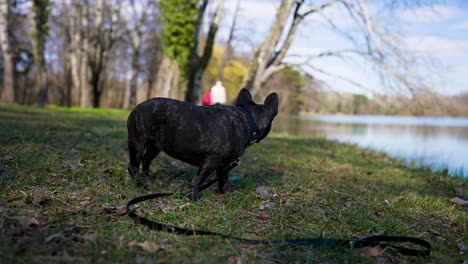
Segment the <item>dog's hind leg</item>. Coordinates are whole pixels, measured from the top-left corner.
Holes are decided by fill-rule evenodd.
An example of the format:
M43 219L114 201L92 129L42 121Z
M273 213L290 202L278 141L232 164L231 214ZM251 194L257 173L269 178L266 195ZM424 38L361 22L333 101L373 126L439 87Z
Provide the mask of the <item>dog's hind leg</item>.
M151 162L160 152L160 150L155 146L155 142L153 141L148 141L147 143L146 141L145 148L146 146L145 152L143 156L142 167L143 165L143 176L147 179L149 179L149 169Z
M139 173L140 167L141 162L144 150L144 143L143 145L140 141L130 140L129 138L128 145L129 154L130 162L128 168L129 172L132 177L132 179L136 181L137 186L141 186L143 182L141 182Z

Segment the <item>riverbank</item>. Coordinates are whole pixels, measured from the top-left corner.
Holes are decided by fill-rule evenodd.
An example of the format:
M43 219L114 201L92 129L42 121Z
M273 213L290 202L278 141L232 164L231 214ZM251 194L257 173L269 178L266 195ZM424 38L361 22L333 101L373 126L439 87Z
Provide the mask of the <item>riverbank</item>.
M275 121L274 131L290 135L294 135L306 138L324 138L384 152L390 156L401 160L414 167L428 167L435 171L444 172L451 176L468 178L468 118L411 117L393 116L345 116L334 115L330 116L311 116L307 117L287 116L278 116Z
M427 258L403 257L391 250L333 249L326 248L253 246L213 237L184 237L148 230L135 224L119 210L130 198L153 191L187 191L191 177L197 170L163 155L154 160L150 171L154 182L145 190L135 188L127 174L126 130L125 122L128 111L84 110L59 108L41 109L14 106L8 107L0 106L0 184L3 190L0 194L0 258L8 262L147 262L277 262L395 262L405 261L430 262L461 262L468 253L460 255L460 246L468 243L467 210L449 200L455 197L467 200L468 180L459 178L452 178L423 169L413 169L383 154L343 144L324 140L292 138L273 133L266 139L248 149L239 167L232 171L232 192L222 197L213 188L202 193L200 202L195 204L188 200L171 198L146 203L141 207L145 214L154 219L173 225L209 230L243 237L263 238L331 237L344 239L375 234L414 236L430 241L433 246L433 255Z

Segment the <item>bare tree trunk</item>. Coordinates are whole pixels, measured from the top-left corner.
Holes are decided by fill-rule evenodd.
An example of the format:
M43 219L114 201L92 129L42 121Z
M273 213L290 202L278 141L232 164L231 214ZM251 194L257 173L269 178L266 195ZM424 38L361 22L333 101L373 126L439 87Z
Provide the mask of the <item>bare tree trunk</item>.
M80 55L81 59L80 72L80 80L81 78L80 85L81 83L80 91L81 89L80 106L82 108L87 108L91 107L91 90L89 76L88 60L89 46L89 37L88 39L89 29L88 25L89 17L89 5L88 0L84 0L82 8L83 12L81 19L82 29L82 45Z
M3 86L2 93L0 98L0 102L7 103L11 103L15 102L14 69L15 69L11 47L10 37L8 33L9 25L10 8L9 6L10 0L0 0L0 46L2 51L3 65Z
M283 31L292 6L295 1L293 0L283 0L278 10L274 21L271 27L268 35L265 41L264 41L256 55L253 59L254 60L250 67L249 73L244 81L245 88L251 91L252 96L255 96L261 88L263 76L267 68L267 64L268 64L275 51L274 49L277 45L279 41Z
M108 29L106 30L104 26L104 0L97 0L95 7L95 29L92 36L87 39L91 39L92 44L87 53L90 59L89 63L91 76L91 87L93 102L93 107L100 107L100 101L103 89L103 83L102 72L106 67L108 60L108 54L115 41L114 30L119 17L122 0L117 0L113 10L110 24Z
M35 90L36 92L36 103L38 107L44 107L46 103L47 99L47 77L44 52L45 50L45 37L47 33L45 28L46 28L48 16L47 9L49 4L47 0L34 0L33 3L32 24L33 48L33 52L36 74L35 84L36 86Z
M152 79L148 79L147 82L147 92L146 99L150 99L151 98L151 94L154 81Z
M218 68L217 79L221 81L225 81L223 79L223 72L232 54L232 42L234 38L234 31L236 26L238 11L239 13L240 0L237 0L236 4L236 8L235 8L233 21L231 26L229 35L224 53L224 54L221 55L222 57Z
M191 50L191 53L189 59L187 75L187 84L185 96L185 101L196 104L199 100L200 87L202 75L208 64L211 57L212 51L214 44L214 40L218 29L219 23L219 18L221 13L223 1L220 1L210 25L206 42L203 53L201 57L198 54L198 46L201 23L203 15L203 12L200 12L199 17L200 23L196 27L194 35L194 45Z
M72 94L72 103L78 105L80 104L81 93L80 89L81 87L80 68L82 64L81 61L81 47L82 41L80 29L81 27L81 5L80 0L73 0L72 4L71 19L71 43L69 52L70 56L71 69L73 85Z
M72 89L73 83L72 78L70 58L69 54L66 54L64 64L64 78L63 82L65 87L65 93L64 97L63 102L62 102L65 106L70 107L72 103L71 101L72 97Z
M99 81L102 69L103 64L103 60L102 56L104 51L103 47L103 34L102 30L103 18L103 0L97 0L95 7L95 32L96 30L94 45L94 57L90 59L91 71L91 82L93 102L93 107L100 107L100 97L101 93L99 87Z
M145 71L145 75L147 84L147 88L146 99L150 99L154 96L155 84L157 77L158 69L161 64L162 54L162 45L157 32L152 31L146 33L151 35L148 38L148 43L143 52L145 60L145 65L144 63Z
M72 32L71 31L71 25L70 20L66 19L68 20L64 20L64 25L65 29L64 33L65 37L65 43L63 51L62 59L63 59L62 63L63 67L63 76L62 74L63 79L62 81L64 86L62 92L63 96L61 100L61 104L65 106L70 107L72 102L71 103L72 93L72 84L73 86L71 67L71 52L70 54ZM63 13L61 14L68 16L66 0L62 0L62 7Z
M172 60L165 56L164 55L157 73L156 86L159 96L163 97L170 98L171 94L171 90L175 89L179 85L177 75L179 74L178 65L176 61Z
M150 1L146 1L146 6L140 15L139 19L135 23L134 28L130 29L130 33L132 48L132 63L131 61L132 69L132 76L130 82L129 107L132 108L136 106L137 100L137 94L138 76L140 72L141 67L139 61L141 50L143 34L143 25L146 21L146 19L149 9ZM135 7L134 1L131 2L132 6L133 12L135 18L138 17L138 13Z
M139 58L140 54L139 47L135 49L134 50L132 56L132 64L131 62L132 68L132 74L130 82L130 87L129 104L129 108L133 108L136 104L137 96L137 79L139 72Z

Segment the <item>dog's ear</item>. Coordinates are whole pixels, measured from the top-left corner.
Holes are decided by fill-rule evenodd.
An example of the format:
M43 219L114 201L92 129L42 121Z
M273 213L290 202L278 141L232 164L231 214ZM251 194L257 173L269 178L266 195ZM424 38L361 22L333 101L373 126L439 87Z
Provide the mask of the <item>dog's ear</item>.
M243 88L239 93L238 95L236 104L239 105L248 105L248 103L252 101L252 97L250 93L247 89Z
M266 97L264 104L270 111L272 113L276 116L276 115L278 112L279 102L279 98L277 94L278 93L272 93Z

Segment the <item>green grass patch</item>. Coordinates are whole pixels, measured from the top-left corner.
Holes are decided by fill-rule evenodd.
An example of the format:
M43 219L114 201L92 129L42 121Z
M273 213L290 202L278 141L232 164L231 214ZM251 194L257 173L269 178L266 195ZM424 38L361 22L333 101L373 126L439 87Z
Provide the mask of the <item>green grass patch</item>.
M227 195L219 195L214 187L202 192L200 202L194 204L189 199L172 197L143 203L141 209L148 217L172 225L207 230L249 238L272 238L329 237L346 239L376 234L413 236L429 240L433 246L433 254L428 258L403 257L389 249L377 257L368 257L362 249L340 249L305 247L254 246L215 237L187 237L149 230L144 227L135 225L132 220L108 209L124 205L131 198L151 192L189 192L189 181L197 169L161 154L152 164L151 173L153 183L143 189L136 188L127 173L126 120L129 112L118 110L86 110L52 107L43 109L19 106L0 106L0 253L2 263L23 262L198 262L203 263L224 262L292 262L307 263L326 262L345 263L368 262L463 262L467 256L459 253L459 244L468 244L468 230L466 209L449 201L453 196L467 200L468 180L457 177L453 178L425 169L414 169L383 154L326 140L293 138L273 133L261 143L248 149L239 166L230 173L239 179L232 182L232 191ZM255 191L260 185L270 188L270 195L262 198Z

